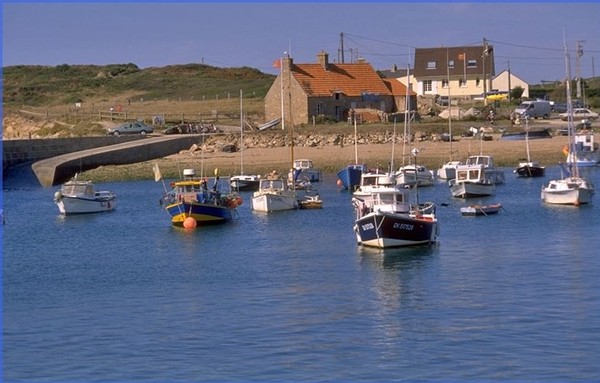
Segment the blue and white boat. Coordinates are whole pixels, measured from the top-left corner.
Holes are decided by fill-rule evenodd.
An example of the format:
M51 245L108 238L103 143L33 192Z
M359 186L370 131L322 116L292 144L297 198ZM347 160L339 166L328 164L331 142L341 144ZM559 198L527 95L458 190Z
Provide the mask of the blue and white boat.
M116 194L109 190L97 191L94 184L90 181L84 180L77 180L75 175L75 178L63 184L60 190L54 194L54 201L58 207L61 214L66 215L84 214L110 211L116 208L117 203L116 198Z
M183 174L184 178L178 181L172 183L173 189L165 194L161 200L161 203L171 218L172 224L176 226L183 226L187 218L192 217L198 226L219 224L231 221L234 217L237 208L242 202L241 197L235 193L229 192L221 192L219 189L219 177L215 177L213 186L209 189L207 179L197 178L193 169L184 169Z
M344 189L354 191L360 185L361 179L362 174L368 172L368 168L366 164L349 164L344 168L340 170L337 174L338 182Z

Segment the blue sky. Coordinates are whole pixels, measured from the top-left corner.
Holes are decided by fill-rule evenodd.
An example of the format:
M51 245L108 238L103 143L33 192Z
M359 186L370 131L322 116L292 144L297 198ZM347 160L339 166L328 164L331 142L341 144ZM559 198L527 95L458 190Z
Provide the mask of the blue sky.
M412 60L413 48L471 45L481 45L484 37L494 46L496 74L509 67L513 73L531 84L562 79L565 75L563 36L572 52L572 76L576 75L575 49L578 40L583 48L579 63L581 77L600 76L600 3L451 2L315 2L221 2L217 3L197 2L168 3L152 2L110 3L102 2L50 2L30 3L5 1L2 6L2 66L23 65L97 64L133 63L142 68L176 64L199 63L222 67L249 66L268 73L277 73L272 62L288 51L297 63L316 62L316 54L323 49L330 54L330 61L337 61L340 44L340 33L344 33L345 61L358 56L364 58L377 69L390 69L394 64L404 69Z

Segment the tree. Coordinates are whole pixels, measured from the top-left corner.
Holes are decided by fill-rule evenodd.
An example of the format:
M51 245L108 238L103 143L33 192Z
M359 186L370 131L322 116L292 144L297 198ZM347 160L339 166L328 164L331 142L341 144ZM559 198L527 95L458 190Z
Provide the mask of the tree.
M514 100L519 99L522 97L524 90L521 86L515 86L511 91L510 95L511 100Z

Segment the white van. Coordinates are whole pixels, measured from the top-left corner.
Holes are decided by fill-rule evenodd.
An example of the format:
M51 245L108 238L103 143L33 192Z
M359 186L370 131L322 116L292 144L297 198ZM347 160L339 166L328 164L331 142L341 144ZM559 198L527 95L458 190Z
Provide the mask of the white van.
M552 112L552 107L549 101L523 101L514 111L517 118L522 118L526 116L537 119L538 118L549 119Z

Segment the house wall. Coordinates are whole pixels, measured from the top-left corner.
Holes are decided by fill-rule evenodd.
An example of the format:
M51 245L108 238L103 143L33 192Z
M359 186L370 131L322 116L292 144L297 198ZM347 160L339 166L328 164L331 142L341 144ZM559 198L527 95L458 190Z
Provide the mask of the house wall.
M450 78L449 84L450 92L450 97L465 98L471 98L477 96L481 96L483 92L483 82L481 78L467 78L465 86L459 86L459 78ZM410 80L410 85L417 94L418 96L431 95L437 95L448 96L448 87L443 87L443 81L446 78L431 78L432 84L431 91L425 91L424 79L417 79L411 75ZM407 86L407 76L400 78L400 81ZM488 79L487 90L491 89L492 82Z
M492 85L492 89L496 89L500 91L509 91L509 75L508 71L504 71L493 79ZM529 85L524 81L517 77L511 73L510 76L510 88L513 89L518 86L524 89L522 97L529 98Z
M288 81L285 81L286 75L286 71L284 70L283 79L284 77L283 88L283 92L281 87L281 73L276 79L265 97L265 119L268 121L282 116L282 103L281 98L283 93L284 97L283 107L284 113L284 124L288 125L293 123L295 125L308 123L309 116L307 112L308 108L308 103L306 95L298 83L292 78L288 77ZM291 95L291 97L286 97L286 95Z

